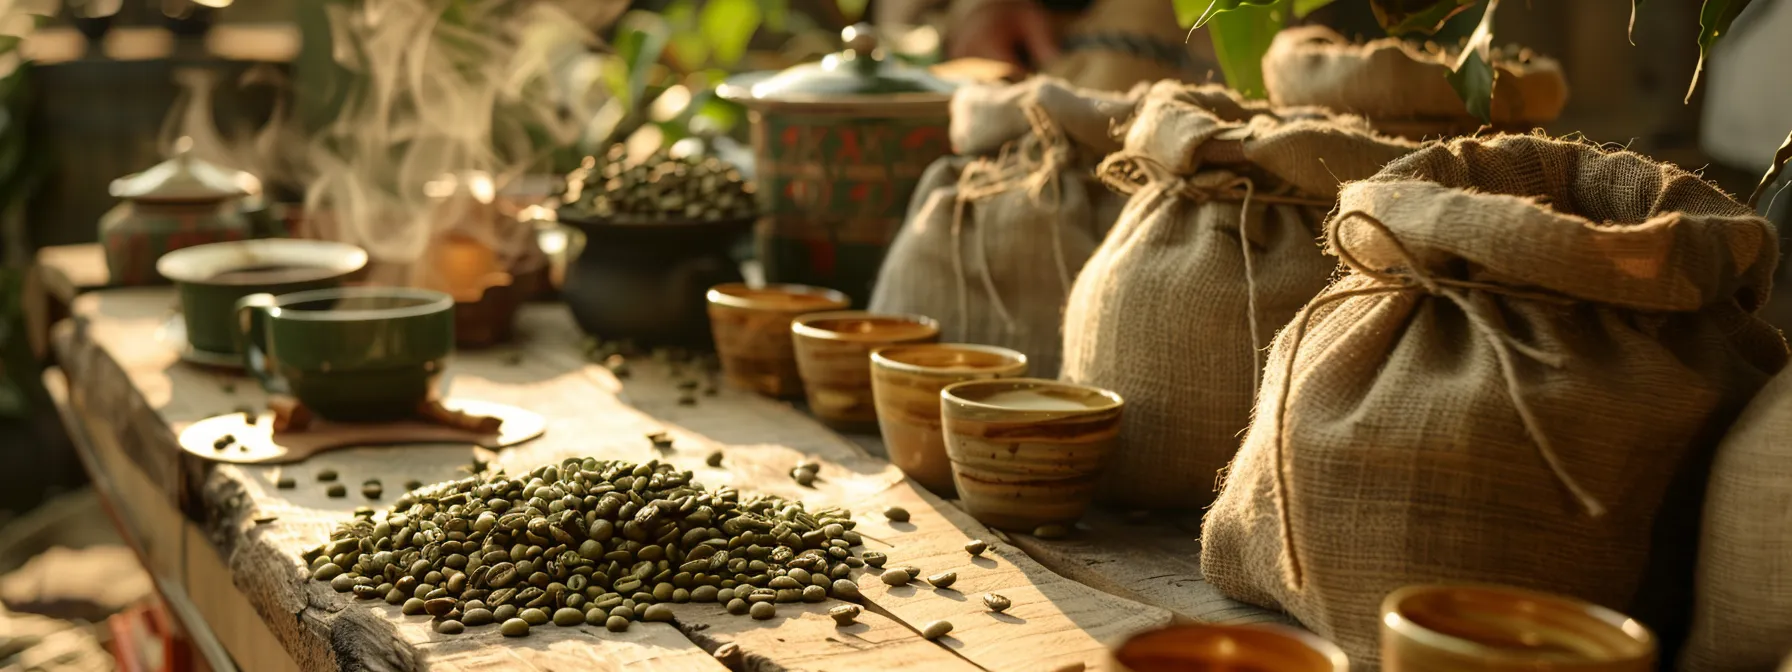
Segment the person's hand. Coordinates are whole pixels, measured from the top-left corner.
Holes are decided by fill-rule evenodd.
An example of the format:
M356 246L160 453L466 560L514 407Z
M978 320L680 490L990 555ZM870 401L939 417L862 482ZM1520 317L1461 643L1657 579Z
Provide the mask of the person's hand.
M1020 68L1037 68L1057 57L1059 48L1046 11L1032 0L991 0L972 10L956 25L951 27L947 48L948 58L982 58L1009 63Z

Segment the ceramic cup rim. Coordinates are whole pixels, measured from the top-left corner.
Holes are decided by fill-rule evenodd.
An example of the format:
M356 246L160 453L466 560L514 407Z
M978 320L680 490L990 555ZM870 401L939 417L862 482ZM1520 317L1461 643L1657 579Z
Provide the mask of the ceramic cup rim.
M1427 584L1408 586L1394 590L1384 599L1381 610L1383 627L1396 634L1433 649L1476 658L1518 662L1533 660L1533 656L1498 647L1490 646L1425 627L1405 616L1403 606L1410 598L1451 592L1479 592L1555 604L1578 612L1627 636L1626 641L1637 648L1613 659L1585 661L1589 663L1604 663L1637 659L1648 655L1658 647L1652 632L1639 622L1618 612L1577 598L1501 585L1464 583L1460 584Z
M434 290L405 287L365 286L361 287L344 287L312 290L275 295L273 304L267 308L269 317L280 320L320 322L338 322L398 319L424 316L452 310L454 306L453 296ZM309 311L285 311L281 309L290 304L329 299L362 298L368 297L413 299L421 302L415 305L391 308L355 309L336 309Z
M1021 377L961 381L942 388L940 394L942 400L954 404L977 409L999 411L1014 415L1025 414L1047 416L1109 412L1123 408L1125 401L1117 392L1095 386L1049 379ZM1055 410L1021 409L984 403L963 397L958 394L961 389L981 386L1005 386L1011 389L1022 389L1051 388L1089 393L1107 400L1107 404L1070 410Z
M360 271L368 263L368 254L361 248L351 244L330 241L283 238L271 238L210 243L182 248L169 252L156 261L156 269L159 274L172 281L185 284L222 287L239 286L254 286L258 283L230 283L212 282L211 278L219 274L243 268L243 264L229 263L206 265L201 260L213 255L231 255L233 250L242 250L242 254L264 262L286 263L331 272L331 278ZM312 263L327 255L329 262L321 264ZM285 281L266 284L290 284ZM236 257L226 261L239 261Z
M1336 644L1313 633L1301 629L1274 623L1223 624L1218 623L1174 623L1133 633L1116 645L1110 655L1118 660L1122 650L1136 639L1177 631L1194 630L1218 634L1246 631L1263 633L1297 642L1323 657L1337 670L1348 670L1348 657Z
M929 336L937 336L939 329L938 321L922 315L891 313L883 313L861 310L842 310L810 313L803 314L792 321L791 328L792 333L801 336L821 340L847 342L868 342L875 343L890 342L890 339L872 334L865 334L827 330L811 326L813 322L837 319L847 320L854 319L885 319L901 321L929 328ZM898 339L904 341L913 340L912 338Z
M852 299L842 292L827 287L790 283L773 283L756 286L745 282L731 282L715 285L707 291L706 298L709 303L734 308L760 311L798 313L811 312L806 309L781 310L770 302L728 293L732 290L767 291L780 291L785 293L827 299L832 305L819 308L825 311L837 311L850 305Z
M1027 355L1013 349L983 344L961 343L909 343L881 346L871 351L870 356L874 368L880 368L912 374L951 376L985 373L1001 373L1009 371L1025 371L1029 363ZM890 353L903 349L958 350L995 355L1005 358L1004 363L994 366L926 366L902 361L891 357Z

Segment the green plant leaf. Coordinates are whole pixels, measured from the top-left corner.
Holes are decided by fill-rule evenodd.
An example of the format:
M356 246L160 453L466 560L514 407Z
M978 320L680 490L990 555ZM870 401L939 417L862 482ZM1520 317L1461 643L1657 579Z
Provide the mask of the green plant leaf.
M856 23L863 17L868 4L868 0L836 0L836 5L842 16L849 23Z
M1266 7L1274 5L1283 0L1173 0L1173 5L1180 25L1184 27L1201 28L1216 15L1241 8Z
M668 50L673 62L682 70L687 72L704 68L711 54L711 42L698 27L697 11L693 0L676 0L668 4L661 12L670 30Z
M1266 98L1262 70L1262 59L1275 35L1283 26L1283 12L1275 6L1240 6L1234 3L1234 7L1213 13L1204 22L1214 46L1216 55L1229 86L1249 98Z
M625 14L619 22L615 43L617 51L627 65L627 102L631 105L644 105L642 94L647 85L652 69L666 49L670 31L666 22L660 15L635 9Z
M751 38L760 25L762 15L756 0L710 0L704 5L700 18L703 36L708 39L713 57L722 65L733 65L741 59Z
M788 0L761 0L762 11L764 15L763 22L766 28L775 33L782 33L788 31L789 11Z
M1489 0L1487 7L1475 31L1470 37L1453 69L1446 78L1465 104L1467 111L1485 124L1491 122L1491 105L1497 72L1492 63L1492 25L1499 0Z
M1627 29L1627 35L1629 42L1632 46L1636 45L1634 33L1637 16L1645 0L1632 0L1632 8Z
M1792 133L1789 133L1786 139L1778 149L1775 156L1757 187L1746 202L1750 208L1759 211L1758 205L1768 189L1778 180L1787 163L1792 161Z
M1702 74L1702 70L1711 48L1721 36L1727 34L1733 21L1749 5L1749 0L1704 0L1700 13L1699 56L1695 70L1684 101L1689 103Z
M1390 35L1401 36L1416 34L1432 34L1439 30L1447 20L1474 5L1477 0L1370 0L1371 8L1379 23Z
M1294 15L1298 18L1304 18L1309 14L1332 3L1334 0L1293 0L1293 9Z

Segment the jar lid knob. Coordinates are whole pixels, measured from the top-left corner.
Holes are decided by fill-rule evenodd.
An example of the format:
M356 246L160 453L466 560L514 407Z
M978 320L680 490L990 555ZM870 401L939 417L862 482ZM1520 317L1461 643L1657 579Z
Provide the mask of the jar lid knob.
M857 23L842 30L842 39L846 47L860 57L871 57L878 46L878 39L872 26L867 23Z

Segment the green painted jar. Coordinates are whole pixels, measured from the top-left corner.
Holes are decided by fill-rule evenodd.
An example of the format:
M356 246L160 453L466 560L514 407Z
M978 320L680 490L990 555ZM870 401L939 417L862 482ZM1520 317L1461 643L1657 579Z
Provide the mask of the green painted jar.
M208 163L192 156L183 144L173 158L140 173L113 181L109 193L122 201L100 218L99 234L113 285L140 285L164 282L156 270L156 263L166 252L191 246L250 238L255 227L251 218L244 212L243 199L259 193L260 182L249 174Z
M716 93L748 108L755 156L755 182L764 215L756 228L756 248L768 282L820 286L844 292L861 307L868 298L883 257L904 219L909 201L923 172L935 160L949 153L948 112L953 85L886 55L868 26L860 25L843 30L846 50L776 73L752 73L730 78Z

